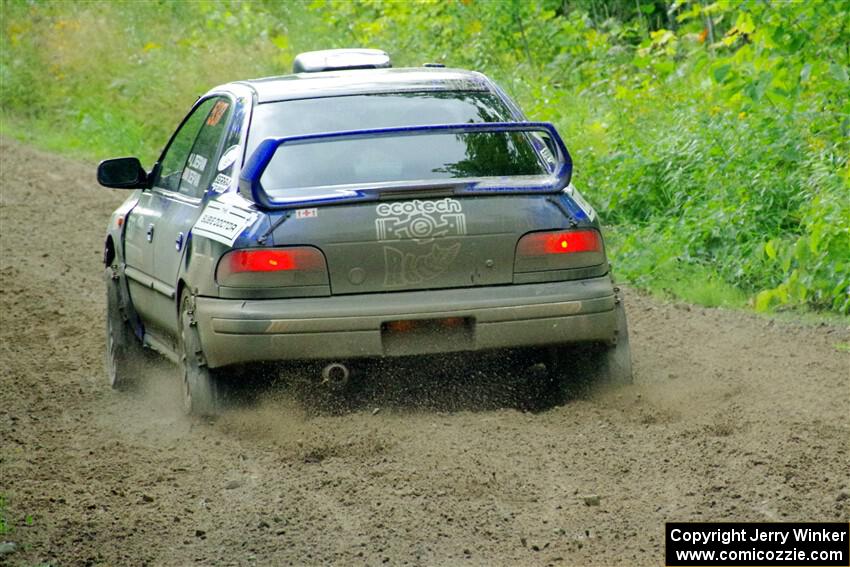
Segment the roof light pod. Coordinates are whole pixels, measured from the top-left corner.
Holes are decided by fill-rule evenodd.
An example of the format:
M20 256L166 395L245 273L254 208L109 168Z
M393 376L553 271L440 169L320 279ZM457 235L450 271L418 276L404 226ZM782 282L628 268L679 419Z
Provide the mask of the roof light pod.
M391 68L390 56L385 51L374 49L332 49L317 51L305 52L297 55L293 63L293 73L310 73L337 70L360 69Z

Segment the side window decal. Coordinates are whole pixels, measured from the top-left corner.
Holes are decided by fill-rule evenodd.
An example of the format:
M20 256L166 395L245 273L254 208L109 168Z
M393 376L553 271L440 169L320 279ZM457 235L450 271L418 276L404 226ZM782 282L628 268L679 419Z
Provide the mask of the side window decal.
M229 101L220 100L216 104L210 114L206 122L206 126L217 126L230 105Z
M184 179L189 179L185 182L201 181L186 168L190 158L191 150L201 128L215 101L211 99L201 103L180 126L160 160L161 165L159 175L154 184L169 191L178 191Z
M221 169L216 168L222 161L218 157L220 149L223 144L232 112L232 104L230 100L220 97L209 102L214 103L205 118L193 146L185 167L179 189L180 193L195 197L202 197L207 188L211 187L214 191L222 191L229 186L229 179L221 176Z

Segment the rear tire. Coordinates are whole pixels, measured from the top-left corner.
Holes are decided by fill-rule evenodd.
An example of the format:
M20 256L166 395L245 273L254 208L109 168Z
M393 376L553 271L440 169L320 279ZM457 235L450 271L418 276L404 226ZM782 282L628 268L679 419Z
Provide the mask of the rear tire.
M633 377L628 326L623 302L619 301L615 307L616 322L617 326L612 343L601 345L562 345L555 348L552 357L551 367L553 378L559 385L562 391L568 394L586 385L606 385L619 386L633 383Z
M207 366L203 353L198 332L193 317L193 304L190 296L184 296L181 301L180 323L181 329L181 364L183 403L184 410L187 414L202 416L213 416L218 414L221 408L220 391L220 372Z
M143 372L144 353L142 345L135 335L128 321L125 320L122 310L119 289L119 280L112 278L113 272L108 268L105 272L106 294L106 334L105 367L108 380L111 387L116 390L126 391L131 389L140 382L140 377Z

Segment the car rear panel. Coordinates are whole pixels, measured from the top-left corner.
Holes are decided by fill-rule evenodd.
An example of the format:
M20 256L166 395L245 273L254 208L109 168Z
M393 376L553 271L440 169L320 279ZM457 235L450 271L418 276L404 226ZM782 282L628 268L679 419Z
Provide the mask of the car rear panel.
M340 359L380 356L404 356L437 352L476 351L504 348L535 347L574 342L612 341L617 327L615 305L617 301L608 276L596 278L536 284L412 291L354 296L238 300L207 297L198 297L195 315L209 365L215 367L244 362L304 359Z
M274 246L303 245L316 246L323 252L327 261L332 295L512 284L514 280L515 251L519 238L528 232L566 228L571 220L544 195L490 196L421 198L382 201L365 204L337 205L295 210L273 233Z

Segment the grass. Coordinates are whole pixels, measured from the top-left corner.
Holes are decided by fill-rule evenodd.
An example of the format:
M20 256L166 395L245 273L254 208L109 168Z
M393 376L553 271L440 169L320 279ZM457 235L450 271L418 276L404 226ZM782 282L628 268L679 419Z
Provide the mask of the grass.
M12 532L12 527L8 524L7 515L7 500L5 495L0 494L0 536L4 536Z
M651 292L670 298L678 298L693 303L709 307L718 307L743 309L748 306L748 296L740 290L719 279L713 272L700 268L684 268L674 270L653 280L649 287Z

